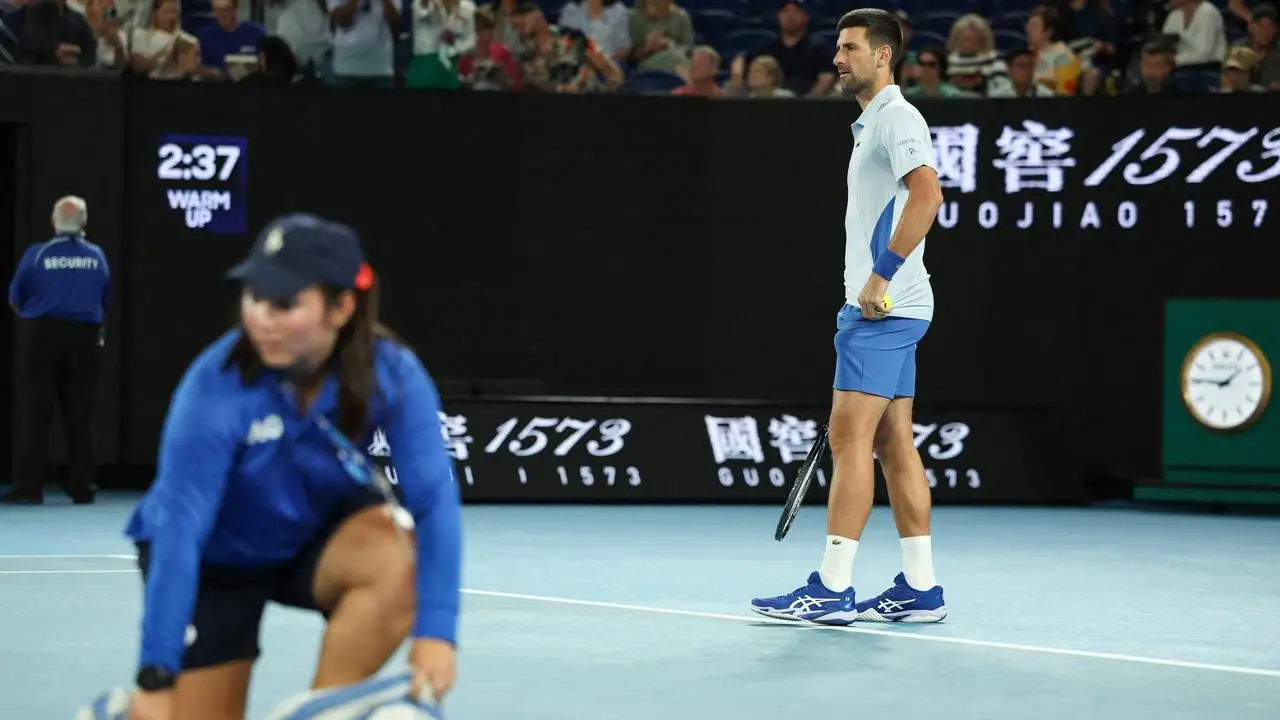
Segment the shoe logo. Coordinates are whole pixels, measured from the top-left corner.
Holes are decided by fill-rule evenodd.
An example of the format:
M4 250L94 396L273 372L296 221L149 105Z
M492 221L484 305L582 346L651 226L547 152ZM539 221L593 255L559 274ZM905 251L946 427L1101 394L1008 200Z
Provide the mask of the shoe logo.
M915 602L915 597L900 601L889 599L885 599L880 602L877 607L882 612L897 612L903 610L906 605Z
M791 603L788 609L803 613L814 612L822 610L822 606L826 603L840 600L837 598L814 598L807 595L799 597Z

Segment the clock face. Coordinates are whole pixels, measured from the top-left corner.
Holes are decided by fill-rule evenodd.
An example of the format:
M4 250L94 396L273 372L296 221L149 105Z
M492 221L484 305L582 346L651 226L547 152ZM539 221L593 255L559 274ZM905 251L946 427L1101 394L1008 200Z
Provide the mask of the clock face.
M1228 430L1240 428L1252 422L1264 411L1270 392L1270 369L1266 359L1254 344L1237 336L1217 335L1205 339L1192 349L1184 364L1182 379L1183 396L1189 411L1201 423L1213 429Z

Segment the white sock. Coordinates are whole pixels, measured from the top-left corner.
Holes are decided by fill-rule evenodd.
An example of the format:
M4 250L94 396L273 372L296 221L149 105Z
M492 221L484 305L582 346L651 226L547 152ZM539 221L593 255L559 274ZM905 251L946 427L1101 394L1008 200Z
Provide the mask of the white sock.
M853 565L859 541L829 534L819 572L820 578L827 588L836 592L841 592L848 589L852 586Z
M931 536L919 536L915 537L901 538L900 543L902 555L903 572L909 585L915 589L924 591L931 589L937 585L933 565L931 547Z

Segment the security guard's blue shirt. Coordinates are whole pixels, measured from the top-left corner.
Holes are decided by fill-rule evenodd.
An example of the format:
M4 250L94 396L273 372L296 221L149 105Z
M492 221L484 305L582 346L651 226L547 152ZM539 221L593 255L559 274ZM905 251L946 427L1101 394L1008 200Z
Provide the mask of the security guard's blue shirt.
M101 249L78 234L58 235L47 242L30 246L19 262L9 288L9 302L24 319L51 317L80 322L101 324L109 288L110 271L105 255Z
M133 514L126 531L129 537L152 544L142 631L141 665L179 671L184 650L184 634L195 604L201 563L248 570L283 564L299 555L338 504L367 492L341 465L333 441L313 420L320 413L336 427L338 380L329 377L307 415L302 414L279 374L268 371L246 387L237 368L225 363L241 332L233 330L205 350L190 366L174 394L163 429L156 480ZM403 504L415 519L417 546L417 615L413 637L432 637L454 642L459 608L461 551L460 499L439 423L439 397L430 377L413 352L387 340L379 340L373 360L378 391L370 401L369 434L357 448L369 447L375 428L382 428L394 451Z

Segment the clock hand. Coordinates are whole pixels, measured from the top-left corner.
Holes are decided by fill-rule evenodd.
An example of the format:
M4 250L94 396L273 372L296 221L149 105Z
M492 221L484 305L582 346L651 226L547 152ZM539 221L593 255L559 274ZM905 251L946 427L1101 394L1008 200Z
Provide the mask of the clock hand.
M1218 383L1219 387L1225 387L1241 373L1243 370L1238 368L1236 371L1224 380Z
M1216 385L1221 387L1225 386L1225 382L1214 379L1200 378L1191 378L1190 381L1193 384L1205 384Z

